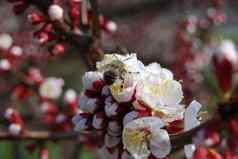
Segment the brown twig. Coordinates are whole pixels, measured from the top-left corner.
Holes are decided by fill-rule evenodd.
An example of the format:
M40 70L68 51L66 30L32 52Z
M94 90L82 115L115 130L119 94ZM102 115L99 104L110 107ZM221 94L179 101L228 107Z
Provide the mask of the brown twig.
M60 26L60 23L58 26L56 22L55 24L56 30L56 34L61 37L60 41L61 40L68 44L77 48L81 52L88 52L89 48L90 50L90 45L92 42L92 37L85 35L80 35L70 30L65 30L65 27ZM28 0L29 4L35 7L40 10L40 11L46 15L48 14L48 10L49 6L53 3L51 0ZM61 24L68 27L69 29L70 27L66 19L63 20L65 21Z
M7 132L0 132L0 140L28 140L43 141L47 141L68 140L73 140L77 139L78 135L78 133L74 132L63 133L58 133L46 131L27 131L22 135L18 136L14 136L10 134Z
M0 140L30 140L47 141L70 140L76 140L79 134L75 132L59 133L54 133L46 131L27 131L24 135L18 136L13 136L7 132L0 132ZM197 132L205 127L210 125L213 123L214 119L210 119L203 123L199 126L189 131L174 135L171 135L170 138L172 146L175 149L180 148L185 145L190 143L191 139Z
M90 0L90 2L92 9L92 22L91 26L92 38L93 41L92 41L89 53L89 56L87 57L88 61L88 64L90 69L94 69L95 67L96 61L100 60L103 56L103 52L101 42L101 32L99 20L98 2L98 0Z

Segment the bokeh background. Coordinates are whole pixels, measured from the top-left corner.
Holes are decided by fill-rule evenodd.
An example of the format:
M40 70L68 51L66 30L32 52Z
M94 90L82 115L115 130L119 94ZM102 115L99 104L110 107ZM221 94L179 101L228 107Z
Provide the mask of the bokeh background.
M117 23L118 27L118 31L113 34L103 34L103 45L106 52L114 52L118 46L125 48L131 52L136 52L141 60L147 63L156 61L162 64L162 65L170 68L176 59L174 50L176 29L179 23L186 17L190 15L195 15L202 18L206 13L210 5L207 0L122 0L113 1L111 0L100 0L99 3L101 13ZM26 15L31 9L27 10L24 14L16 16L12 11L12 5L2 0L0 2L0 32L7 32L12 34L16 43L23 46L25 52L39 54L43 54L47 51L44 47L40 47L37 42L33 40L33 34L34 28L26 20ZM68 48L65 56L49 62L44 66L44 72L50 76L64 77L67 86L76 89L79 93L81 89L81 78L86 68L84 64L84 60L81 55L83 52ZM218 34L224 38L228 38L237 43L238 41L238 26L238 1L234 0L225 0L225 3L223 7L226 15L226 20L224 25L216 27L213 31L214 35ZM32 159L37 158L36 152L30 156L24 148L25 142L4 142L0 141L0 150L1 158L6 159L16 158L19 159ZM49 159L59 159L68 158L74 147L80 145L75 145L70 142L57 143L52 142L46 145L49 147ZM202 93L200 91L197 96L203 105L211 104L206 91ZM92 155L86 148L80 155L82 159L90 159Z

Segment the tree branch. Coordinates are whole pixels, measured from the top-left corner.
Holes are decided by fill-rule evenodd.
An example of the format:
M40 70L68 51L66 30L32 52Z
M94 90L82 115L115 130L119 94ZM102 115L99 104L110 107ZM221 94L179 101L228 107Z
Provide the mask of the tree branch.
M49 141L66 140L73 140L77 139L78 135L78 133L74 132L63 133L58 133L46 131L27 131L22 135L18 136L14 136L10 134L7 132L0 132L0 140L29 140L44 141L51 140Z

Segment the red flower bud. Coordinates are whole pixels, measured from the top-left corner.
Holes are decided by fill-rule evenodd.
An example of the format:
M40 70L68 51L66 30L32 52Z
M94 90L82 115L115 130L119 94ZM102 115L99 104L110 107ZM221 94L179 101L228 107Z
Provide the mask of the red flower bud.
M48 150L43 146L41 146L39 151L39 155L40 159L48 159Z
M227 58L219 59L215 56L213 59L214 69L215 74L218 84L219 87L223 94L224 94L230 91L232 87L233 79L233 69L232 64Z
M31 13L28 15L28 19L33 25L37 25L43 22L44 21L44 17L41 15L37 13Z
M206 159L208 152L204 147L197 147L193 155L193 159Z
M62 44L56 44L52 47L51 52L53 55L63 55L65 51L64 45Z
M26 100L31 94L32 96L32 94L31 90L23 85L17 85L13 90L13 94L12 92L13 98L14 96L17 100L21 101Z

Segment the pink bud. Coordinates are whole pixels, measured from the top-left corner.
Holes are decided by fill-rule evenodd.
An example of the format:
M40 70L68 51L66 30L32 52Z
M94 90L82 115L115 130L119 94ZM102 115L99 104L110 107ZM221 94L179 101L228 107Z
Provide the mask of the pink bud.
M23 51L21 47L17 46L13 46L10 50L9 52L14 56L18 56L17 57L22 55L23 53Z
M206 136L205 145L209 147L212 146L213 146L219 143L220 141L220 136L218 132L214 131L209 131L209 129L206 133Z
M94 115L93 119L93 123L92 124L95 129L99 129L99 130L103 128L105 125L105 117L103 112L98 112Z
M197 147L193 155L193 159L206 159L207 157L208 152L207 149L206 149L202 147Z
M8 59L1 59L0 62L0 70L5 71L7 71L11 69L11 65Z
M48 159L48 150L43 146L41 146L39 151L40 159Z
M28 15L28 19L33 25L37 25L43 22L44 21L44 17L39 14L34 12L35 13L31 13Z
M48 12L50 19L54 21L55 20L62 20L63 18L63 12L64 12L62 7L56 4L54 4L50 6L48 10Z
M37 32L35 35L37 39L40 44L44 44L50 40L49 34L45 32Z
M22 101L26 99L31 95L32 95L32 93L30 89L23 85L18 85L13 89L12 93L13 97L15 97L17 100Z
M51 53L54 55L63 55L65 51L64 45L62 44L55 44L52 48Z
M33 67L31 68L30 68L27 74L26 79L28 83L33 84L40 84L43 80L42 74L41 73L39 69Z
M10 134L15 136L20 135L20 134L22 130L22 126L19 124L10 124L9 128L9 132Z

